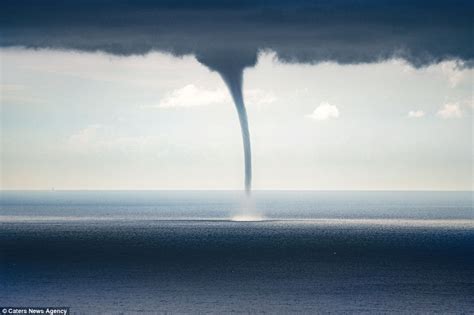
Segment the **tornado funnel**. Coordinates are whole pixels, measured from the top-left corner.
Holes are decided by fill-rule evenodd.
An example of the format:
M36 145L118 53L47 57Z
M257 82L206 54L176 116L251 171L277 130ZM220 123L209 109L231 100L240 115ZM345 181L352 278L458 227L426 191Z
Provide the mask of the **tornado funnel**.
M238 114L241 130L244 153L245 175L245 190L248 196L250 195L252 183L252 165L251 148L249 127L247 114L243 96L243 71L245 67L252 66L256 64L257 57L255 53L243 54L238 55L227 52L226 53L208 54L197 58L199 62L205 65L210 69L218 72L226 84L231 94Z

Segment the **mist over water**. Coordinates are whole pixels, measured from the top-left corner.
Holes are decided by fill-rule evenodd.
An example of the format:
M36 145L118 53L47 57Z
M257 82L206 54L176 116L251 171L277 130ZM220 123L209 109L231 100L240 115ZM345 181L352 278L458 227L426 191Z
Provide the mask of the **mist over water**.
M242 199L240 207L235 215L231 216L231 221L245 222L260 221L266 220L265 218L259 210L258 212L255 200L251 194L246 194Z
M30 218L34 219L61 218L67 219L82 218L116 220L225 220L242 215L263 216L269 220L315 220L319 219L356 220L470 220L474 219L472 192L408 192L292 191L253 191L250 199L239 191L27 191L1 191L0 196L0 219L13 218Z

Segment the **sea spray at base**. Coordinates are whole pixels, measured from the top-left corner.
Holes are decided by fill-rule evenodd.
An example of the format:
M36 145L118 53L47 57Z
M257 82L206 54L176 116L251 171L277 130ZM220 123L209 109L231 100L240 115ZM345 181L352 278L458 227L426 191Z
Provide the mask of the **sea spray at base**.
M263 221L266 219L262 215L257 209L255 201L251 194L247 194L243 196L237 212L231 217L231 221L242 222L252 222Z

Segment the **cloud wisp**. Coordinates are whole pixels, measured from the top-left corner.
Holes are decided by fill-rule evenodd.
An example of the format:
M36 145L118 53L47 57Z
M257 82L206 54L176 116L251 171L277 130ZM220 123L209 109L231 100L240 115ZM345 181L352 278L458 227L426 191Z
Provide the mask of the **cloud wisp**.
M459 104L457 103L447 103L437 112L437 116L443 119L461 118L463 115L462 111Z
M326 120L335 119L339 118L340 113L338 108L334 105L332 105L326 102L322 102L311 114L305 116L307 117L314 120L318 121L322 121Z
M180 88L175 89L165 95L157 105L145 106L141 106L144 108L161 108L165 109L178 108L188 108L206 106L221 104L232 104L232 99L227 91L221 88L213 89L208 89L192 84L188 84ZM244 93L248 105L261 107L264 106L269 105L277 101L277 97L271 92L265 91L261 89L246 89Z
M410 110L408 113L408 117L411 118L421 118L425 116L427 114L422 110Z
M228 94L225 90L221 89L209 90L200 88L193 84L189 84L185 86L174 90L165 96L160 102L157 107L162 108L190 107L202 106L216 104L230 101Z

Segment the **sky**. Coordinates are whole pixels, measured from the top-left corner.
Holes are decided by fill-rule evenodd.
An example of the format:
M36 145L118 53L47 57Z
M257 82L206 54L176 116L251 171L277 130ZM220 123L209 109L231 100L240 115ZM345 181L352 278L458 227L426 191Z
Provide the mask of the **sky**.
M154 51L138 55L117 55L100 52L84 52L54 48L29 49L18 47L4 47L0 49L1 81L1 189L243 189L243 152L238 118L227 88L218 74L205 67L192 55L180 56ZM246 100L253 154L253 189L378 190L471 190L473 186L473 69L463 66L463 60L446 60L421 66L412 64L396 56L369 63L341 64L330 61L315 63L287 63L272 50L259 52L258 63L244 72L244 95Z

